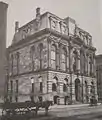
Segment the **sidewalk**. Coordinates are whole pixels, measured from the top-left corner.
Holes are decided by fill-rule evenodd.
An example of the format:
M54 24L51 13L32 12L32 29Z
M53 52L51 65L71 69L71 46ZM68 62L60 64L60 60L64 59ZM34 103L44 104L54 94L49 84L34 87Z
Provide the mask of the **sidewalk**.
M62 109L65 108L63 109L68 108L77 108L86 107L90 107L89 104L75 104L71 105L56 105L50 106L50 109ZM100 103L97 104L100 105Z
M51 115L58 117L66 117L75 115L79 115L94 114L100 112L102 112L102 106L99 102L97 106L89 106L89 104L82 104L68 105L54 105L50 107L49 112Z

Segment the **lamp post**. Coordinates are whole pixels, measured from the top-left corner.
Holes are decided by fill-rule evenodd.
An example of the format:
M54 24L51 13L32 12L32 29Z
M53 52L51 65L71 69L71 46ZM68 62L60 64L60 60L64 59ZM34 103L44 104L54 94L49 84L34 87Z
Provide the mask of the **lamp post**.
M33 98L34 92L34 77L31 77L32 90L31 93L32 93L31 96L31 101L34 101L34 96Z

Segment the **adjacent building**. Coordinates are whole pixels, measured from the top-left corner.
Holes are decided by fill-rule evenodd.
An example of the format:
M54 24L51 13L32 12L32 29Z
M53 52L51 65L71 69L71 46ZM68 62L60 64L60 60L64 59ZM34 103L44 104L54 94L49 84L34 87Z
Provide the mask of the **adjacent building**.
M101 55L97 55L96 58L96 68L97 82L97 87L98 99L101 103L102 99L102 55L100 54Z
M40 12L40 8L36 8L36 18L23 26L19 28L19 22L15 22L15 32L13 40L11 45L8 49L8 64L9 68L8 73L9 78L8 87L8 92L10 101L23 101L32 100L36 101L52 100L54 104L59 104L82 103L88 103L93 95L97 100L97 84L95 67L95 54L96 48L92 46L92 36L87 32L80 28L76 25L76 21L69 17L63 19L49 12L42 14Z
M5 67L6 61L6 33L7 19L7 11L8 5L6 3L0 2L0 97L2 97L3 98L5 91L4 87L5 89L6 87L6 81L5 76L6 72L5 69L6 65Z

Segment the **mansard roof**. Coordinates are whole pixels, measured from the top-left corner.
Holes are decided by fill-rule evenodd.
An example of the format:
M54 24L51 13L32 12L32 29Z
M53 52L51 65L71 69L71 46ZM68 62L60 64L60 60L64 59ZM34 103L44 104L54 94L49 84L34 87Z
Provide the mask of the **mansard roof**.
M50 17L54 18L55 19L59 21L57 22L62 22L65 26L66 24L66 26L69 31L69 27L67 21L70 20L75 26L75 33L78 39L79 37L80 39L73 40L75 41L79 43L79 42L82 43L83 43L82 38L81 40L81 35L82 35L87 38L92 42L91 39L92 41L92 36L86 31L80 28L76 25L76 21L73 19L69 17L63 19L57 16L56 15L49 12L47 12L45 13L40 15L40 19L36 17L36 18L24 25L19 28L18 26L18 28L14 35L12 43L11 47L12 46L17 43L18 43L23 40L23 42L25 38L25 41L27 37L28 39L28 36L31 36L39 32L40 31L41 31L47 28L50 29L51 29L48 25L47 27L48 23L47 23L43 25L38 28L36 27L38 27L37 24L39 24L39 20L40 20L42 25L43 23L44 22L49 20L46 20ZM68 33L64 36L67 36L69 39L69 33ZM63 34L58 31L59 33L59 34L63 35ZM74 38L77 38L74 36L73 34ZM56 29L55 32L56 34ZM29 33L30 30L30 35Z

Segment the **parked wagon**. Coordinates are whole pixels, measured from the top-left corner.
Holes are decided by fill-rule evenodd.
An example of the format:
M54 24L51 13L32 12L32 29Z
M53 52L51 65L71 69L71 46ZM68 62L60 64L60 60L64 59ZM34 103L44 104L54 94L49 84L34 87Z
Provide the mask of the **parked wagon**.
M47 115L48 114L48 110L51 105L52 105L52 101L48 101L38 102L34 103L36 102L27 101L25 102L17 102L13 103L7 102L1 104L2 112L2 119L6 120L6 119L10 118L11 119L18 116L25 116L27 118L28 117L32 117L36 115L37 115L38 112L40 108L44 108L45 110L45 114Z

